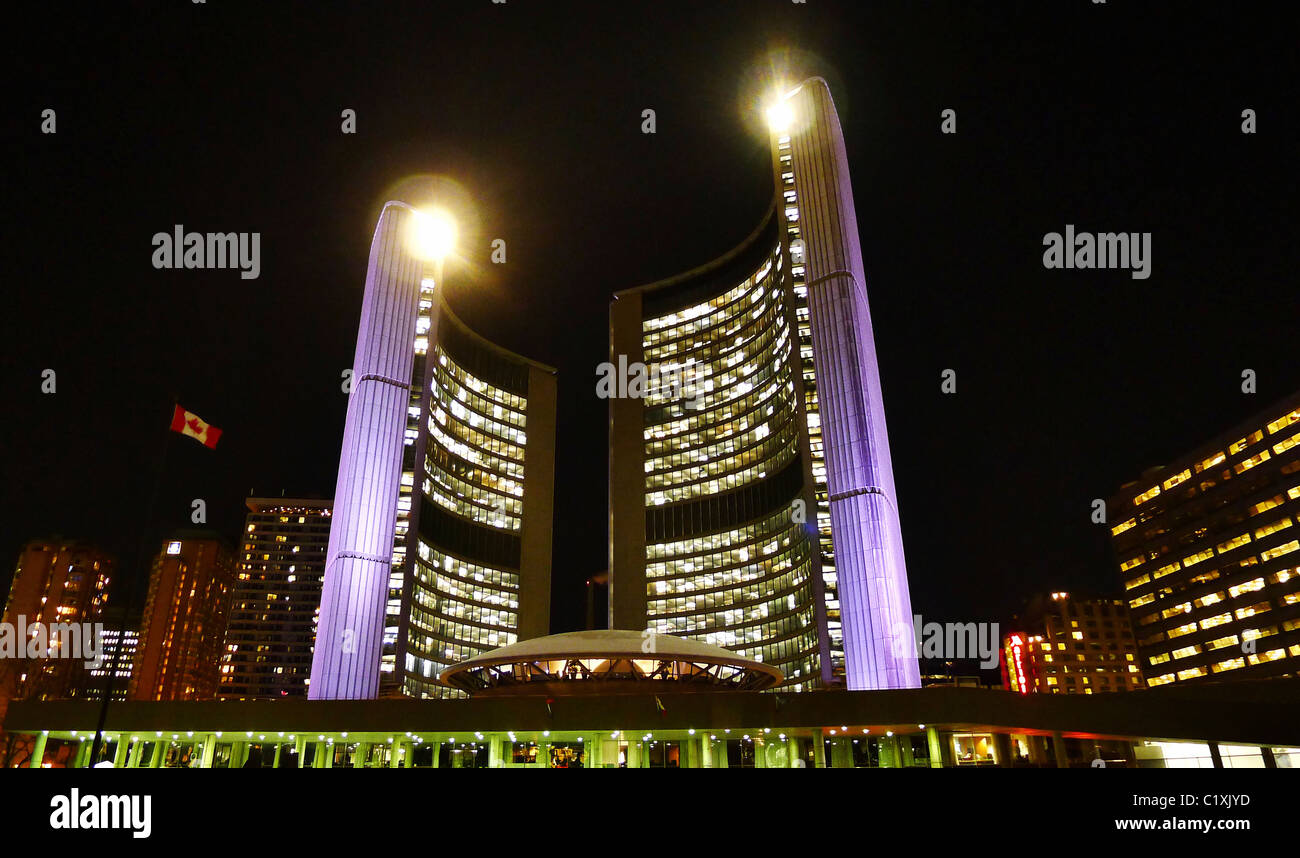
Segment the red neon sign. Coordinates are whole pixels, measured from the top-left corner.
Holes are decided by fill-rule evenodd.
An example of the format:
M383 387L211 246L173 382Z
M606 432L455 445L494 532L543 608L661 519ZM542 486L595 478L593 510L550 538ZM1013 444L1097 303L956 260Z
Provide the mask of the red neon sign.
M1024 666L1024 651L1025 641L1021 634L1013 633L1008 637L1005 649L1010 684L1013 691L1023 694L1029 694L1030 690Z

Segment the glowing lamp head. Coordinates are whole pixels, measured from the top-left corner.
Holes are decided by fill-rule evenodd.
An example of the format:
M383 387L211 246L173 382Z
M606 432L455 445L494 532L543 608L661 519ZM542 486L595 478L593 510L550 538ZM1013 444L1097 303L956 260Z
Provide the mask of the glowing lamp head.
M455 223L446 213L439 210L434 210L426 212L415 211L411 226L411 241L413 251L418 257L429 260L440 260L447 256L455 247L457 232Z
M766 117L769 128L775 133L782 133L787 132L793 120L793 111L787 99L782 98L773 102L766 110Z

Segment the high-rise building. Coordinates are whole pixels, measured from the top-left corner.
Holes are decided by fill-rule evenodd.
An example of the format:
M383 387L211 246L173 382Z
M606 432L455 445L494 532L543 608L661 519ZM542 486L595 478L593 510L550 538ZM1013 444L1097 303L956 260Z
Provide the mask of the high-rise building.
M1148 470L1140 480L1126 484L1109 505L1112 538L1148 686L1300 674L1300 394L1295 394L1165 466Z
M1065 592L1054 592L1031 599L1018 628L1003 637L1002 666L1005 687L1018 693L1046 693L1087 694L1136 690L1144 686L1127 607L1122 599L1110 598L1081 598Z
M446 667L484 651L548 632L556 402L556 371L494 345L471 331L452 312L440 287L441 261L423 261L413 239L428 216L403 203L389 202L382 210L372 243L339 470L309 694L312 699L371 698L380 694L431 697L460 693L437 684L437 675Z
M26 634L35 635L40 628L52 650L62 641L71 646L80 644L71 637L82 637L81 624L100 623L107 603L107 589L116 564L114 558L97 547L74 541L51 539L28 542L21 551L11 584L2 620L13 630L22 627ZM65 657L26 658L20 657L0 659L0 698L62 699L71 697L87 682L85 659ZM67 628L74 625L79 626L74 632Z
M235 699L277 698L306 696L331 522L332 501L327 499L250 497L241 551L232 598L217 696Z
M167 540L153 562L147 597L144 607L128 697L133 700L166 701L212 699L216 693L219 668L234 582L234 552L226 540L206 532L185 532Z
M741 245L717 260L674 278L618 293L611 306L611 372L622 384L610 392L611 445L610 628L647 628L717 644L780 668L787 691L843 684L852 689L919 687L907 575L854 203L841 127L825 81L811 78L782 97L769 112L775 191L773 210Z
M88 669L89 677L84 686L74 691L74 696L101 701L109 673L113 673L112 699L119 701L127 699L135 656L139 641L138 621L124 620L122 606L108 606L103 615L102 649L103 659L101 667Z

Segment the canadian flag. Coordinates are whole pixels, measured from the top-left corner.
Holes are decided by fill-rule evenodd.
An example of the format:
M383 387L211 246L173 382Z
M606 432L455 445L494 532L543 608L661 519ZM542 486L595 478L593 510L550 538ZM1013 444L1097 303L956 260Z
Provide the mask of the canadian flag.
M180 405L176 405L170 429L174 431L193 438L210 448L215 448L222 430L203 421L196 415L183 409Z

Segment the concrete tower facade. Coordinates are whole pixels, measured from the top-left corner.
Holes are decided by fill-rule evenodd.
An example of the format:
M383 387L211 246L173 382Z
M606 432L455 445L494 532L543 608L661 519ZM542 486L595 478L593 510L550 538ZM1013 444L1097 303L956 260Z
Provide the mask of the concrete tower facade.
M308 697L314 699L365 699L380 696L444 697L454 693L435 683L441 669L486 650L548 632L555 437L555 371L494 345L471 331L451 311L440 286L441 262L423 262L413 249L411 230L421 215L404 202L385 205L373 238L338 475Z
M415 325L423 266L406 245L414 209L402 203L390 202L384 207L372 240L339 468L309 692L311 699L369 699L379 695L379 668L397 514L396 501L401 476L403 443L413 366Z
M846 683L849 690L919 687L920 679L912 633L912 614L896 493L855 208L842 129L826 81L814 77L785 96L786 129L772 128L774 160L788 247L802 259L825 460L825 475L843 635Z
M682 275L617 294L611 308L611 368L645 366L648 380L643 391L609 391L611 425L611 628L648 628L721 645L780 668L787 691L839 685L851 690L919 687L906 569L862 261L842 133L826 84L814 78L783 97L771 140L776 191L773 209L744 243L722 257Z

